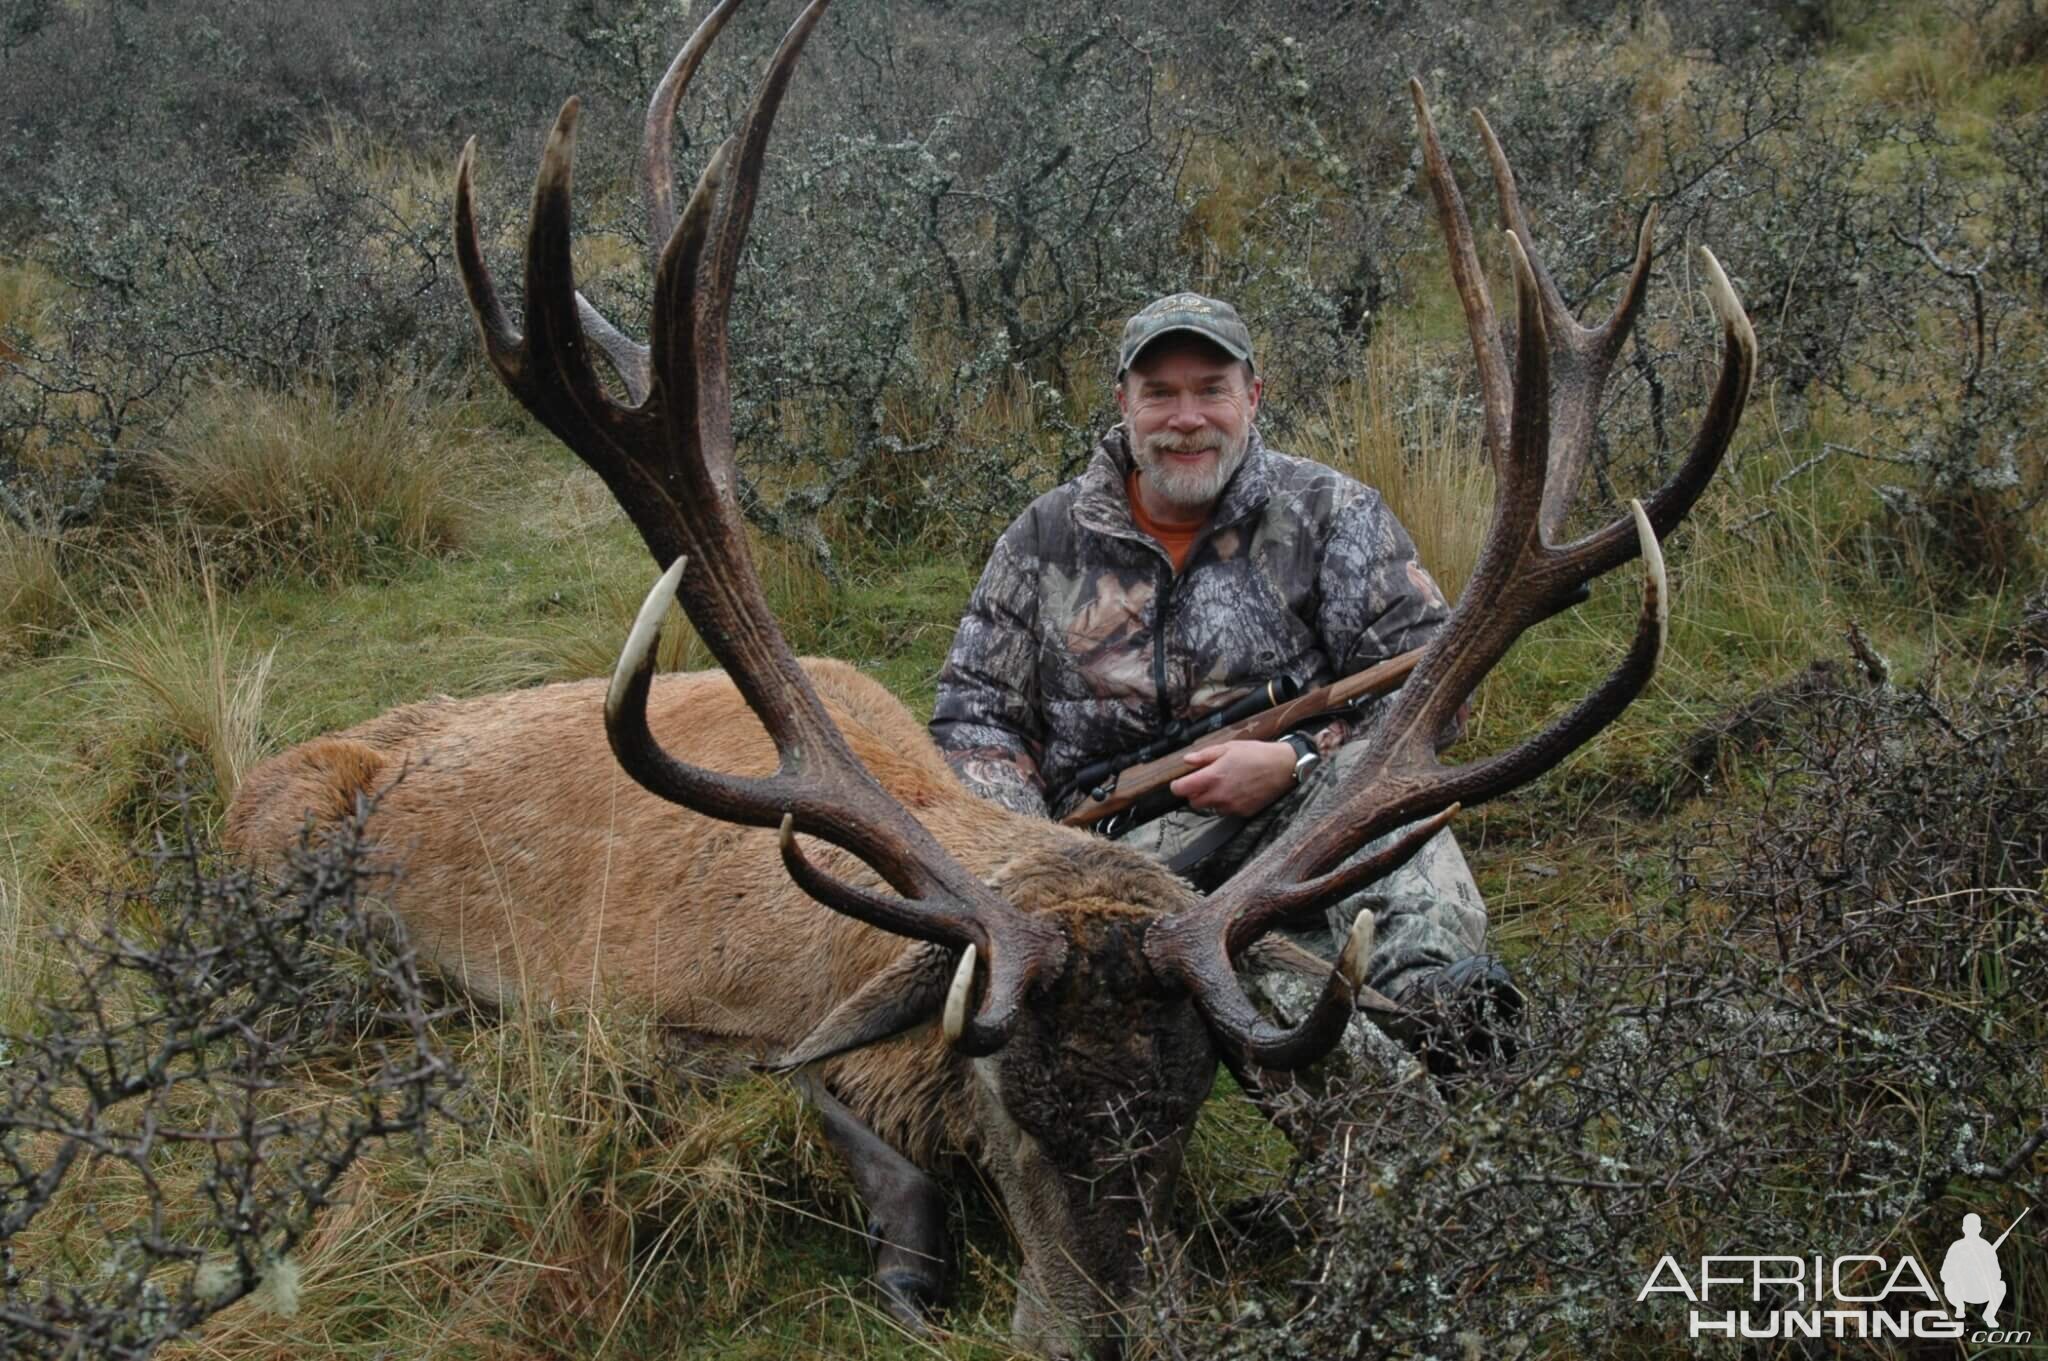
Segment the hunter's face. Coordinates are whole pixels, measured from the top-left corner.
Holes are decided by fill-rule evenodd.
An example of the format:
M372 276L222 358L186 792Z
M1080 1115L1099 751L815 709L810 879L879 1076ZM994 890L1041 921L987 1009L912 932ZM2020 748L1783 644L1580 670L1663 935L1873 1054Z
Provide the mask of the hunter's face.
M1241 363L1213 345L1193 336L1183 339L1166 338L1144 350L1117 390L1148 510L1169 509L1176 520L1205 518L1244 456L1262 388Z

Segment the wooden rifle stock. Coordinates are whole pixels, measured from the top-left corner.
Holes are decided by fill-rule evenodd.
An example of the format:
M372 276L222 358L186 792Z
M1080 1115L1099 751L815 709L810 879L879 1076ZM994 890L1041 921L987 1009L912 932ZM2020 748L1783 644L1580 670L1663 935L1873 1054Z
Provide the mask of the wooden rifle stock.
M1184 759L1189 752L1232 740L1273 740L1318 718L1338 713L1359 701L1391 692L1404 682L1426 649L1419 647L1211 733L1165 756L1125 769L1113 777L1112 788L1104 798L1087 797L1059 820L1067 826L1089 827L1155 797L1171 798L1161 794L1171 782L1191 772Z

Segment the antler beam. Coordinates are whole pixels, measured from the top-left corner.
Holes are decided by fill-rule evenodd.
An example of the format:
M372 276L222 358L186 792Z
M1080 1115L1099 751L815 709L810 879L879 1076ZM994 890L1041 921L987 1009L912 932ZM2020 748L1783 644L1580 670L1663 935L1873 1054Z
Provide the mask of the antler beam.
M1722 370L1692 451L1668 482L1622 518L1569 545L1555 543L1590 445L1602 386L1638 312L1651 257L1650 215L1645 215L1629 280L1607 321L1588 329L1571 317L1549 276L1534 259L1511 169L1489 126L1474 112L1493 167L1516 288L1516 351L1512 377L1460 194L1436 138L1419 83L1413 83L1426 168L1480 372L1488 446L1498 474L1492 523L1475 572L1450 620L1380 719L1335 808L1317 822L1293 827L1201 906L1153 925L1146 947L1157 965L1186 979L1214 1028L1270 1068L1318 1058L1337 1037L1320 1007L1288 1034L1260 1019L1235 978L1233 962L1265 932L1341 899L1406 862L1458 809L1510 791L1547 771L1617 716L1650 680L1665 639L1668 598L1659 542L1693 505L1723 457L1745 404L1755 365L1756 336L1713 253L1701 248L1710 301L1724 330ZM1588 582L1640 553L1645 563L1644 596L1634 642L1610 675L1562 717L1504 753L1464 766L1446 766L1437 757L1437 741L1461 706L1526 629L1552 614ZM1387 849L1354 866L1336 868L1363 845L1403 827L1409 828ZM1340 990L1335 969L1325 998Z
M740 0L725 0L710 13L671 66L650 102L643 140L644 192L658 257L650 345L643 349L603 320L575 288L570 258L570 184L578 101L567 101L548 139L536 183L526 251L526 331L520 334L497 295L479 243L473 200L474 141L464 150L456 181L457 257L491 364L508 389L555 435L600 474L665 570L635 624L607 697L606 728L621 765L651 792L708 816L756 826L784 827L784 862L804 890L834 910L900 935L975 951L988 972L980 1008L959 1027L958 1047L982 1054L1000 1046L1033 979L1063 965L1065 941L1054 927L1017 911L965 870L871 777L828 716L773 618L749 553L735 491L727 321L772 125L802 49L829 0L811 0L781 40L741 129L711 156L681 213L674 211L669 129L688 82ZM648 728L646 709L659 621L675 598L774 740L781 762L770 778L742 778L685 764L666 753ZM893 895L837 880L805 859L791 831L823 839L853 852L895 890ZM591 351L604 354L620 374L632 406L609 397L591 365Z

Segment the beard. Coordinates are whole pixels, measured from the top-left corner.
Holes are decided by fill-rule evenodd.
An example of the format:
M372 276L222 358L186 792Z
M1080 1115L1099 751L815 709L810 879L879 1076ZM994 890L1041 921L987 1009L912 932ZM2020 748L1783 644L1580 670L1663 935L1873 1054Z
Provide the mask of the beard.
M1244 433L1231 441L1220 431L1211 429L1186 438L1160 432L1133 446L1133 459L1158 496L1179 509L1205 512L1213 505L1248 452L1249 426ZM1218 456L1204 465L1186 467L1173 464L1165 456L1168 452L1185 453L1214 449Z

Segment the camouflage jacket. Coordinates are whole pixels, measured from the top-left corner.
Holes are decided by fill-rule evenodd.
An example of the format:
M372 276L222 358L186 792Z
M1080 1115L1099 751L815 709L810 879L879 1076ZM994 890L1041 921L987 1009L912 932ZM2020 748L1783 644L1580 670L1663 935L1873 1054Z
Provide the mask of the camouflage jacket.
M1449 615L1444 596L1416 559L1413 543L1377 492L1327 467L1266 449L1253 429L1250 449L1178 576L1165 551L1133 522L1124 482L1132 461L1120 426L1102 439L1082 476L1038 498L999 540L971 600L939 682L931 733L955 770L976 792L1020 811L1057 815L1048 805L1091 760L1136 749L1177 719L1201 716L1283 672L1308 685L1323 684L1425 643ZM1341 722L1316 735L1327 750L1353 735Z

